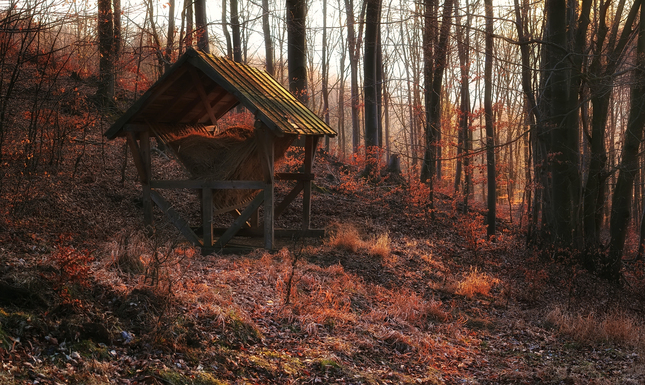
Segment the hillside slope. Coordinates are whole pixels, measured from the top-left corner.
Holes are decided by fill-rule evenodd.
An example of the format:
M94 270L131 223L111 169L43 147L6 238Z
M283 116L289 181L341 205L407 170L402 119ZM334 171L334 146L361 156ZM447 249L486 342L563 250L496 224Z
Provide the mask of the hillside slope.
M525 248L523 237L512 224L505 224L495 242L486 242L480 213L459 214L446 194L433 218L426 210L424 188L402 177L367 182L359 176L359 168L322 155L318 165L313 213L314 227L328 229L327 238L284 240L273 253L259 249L247 255L205 255L183 243L177 231L157 212L155 234L147 238L142 228L141 202L133 165L127 165L122 182L123 144L102 139L105 124L99 123L67 145L71 155L45 171L22 174L17 164L3 179L2 199L5 203L0 224L0 384L284 384L297 383L382 384L645 383L645 368L641 357L643 344L643 263L629 264L624 287L610 287L565 258L551 259L547 253ZM177 200L177 208L189 217L197 215L198 199L188 192ZM164 172L175 170L173 161L156 152L155 161ZM299 214L295 207L287 210L281 226L297 220Z

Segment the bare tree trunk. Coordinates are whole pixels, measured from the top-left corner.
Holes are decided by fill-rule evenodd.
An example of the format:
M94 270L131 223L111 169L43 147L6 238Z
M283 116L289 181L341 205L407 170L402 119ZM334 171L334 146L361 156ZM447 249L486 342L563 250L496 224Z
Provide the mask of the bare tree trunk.
M110 104L113 102L115 85L114 70L114 33L112 4L111 0L98 0L98 27L99 53L99 86L96 94L100 104Z
M329 61L327 51L328 51L327 32L327 0L323 0L323 25L322 48L322 83L323 113L324 120L329 126L330 122L329 101L329 88L328 84L329 76ZM330 150L330 140L329 136L325 136L325 149L328 153Z
M238 6L238 0L230 0L231 26L232 30L233 54L233 60L236 62L242 62L242 44L241 37L239 13Z
M338 96L338 132L339 134L338 145L340 149L340 157L344 160L346 156L346 147L345 116L345 84L346 82L345 71L340 71L339 77ZM350 45L344 46L343 43L348 40L343 38L342 30L341 28L340 33L340 64L339 68L343 69L345 68L345 64L347 49ZM338 0L338 9L341 9L342 0Z
M382 67L382 95L383 115L383 128L384 128L383 132L384 142L386 157L386 161L389 165L391 153L391 146L390 123L390 95L389 95L387 71L385 63Z
M432 119L433 79L434 74L433 67L435 62L434 53L435 30L437 29L436 0L425 0L423 48L425 95L425 119L425 151L420 176L421 182L426 182L430 181L431 187L436 174L436 134L429 123ZM432 203L433 199L431 190L430 202Z
M114 44L113 51L114 73L114 80L115 94L116 92L116 88L118 84L118 80L122 67L119 62L121 58L122 31L121 12L121 0L113 0L113 24Z
M265 48L265 69L270 75L274 76L275 71L274 67L273 46L273 41L271 36L269 18L269 7L268 0L262 0L262 22L264 38Z
M378 68L377 51L378 30L380 25L381 5L381 0L367 0L365 42L364 65L364 88L365 130L365 140L366 150L379 145L379 139L378 122L380 118L378 113L377 98L377 74L381 70ZM368 161L367 168L371 167Z
M208 31L208 25L206 11L206 7L205 0L194 0L195 18L196 31L195 32L197 36L197 45L198 49L206 53L210 53L210 49Z
M469 141L471 121L470 88L469 74L470 66L469 62L470 60L469 50L470 42L470 31L471 19L469 3L470 2L466 1L466 22L464 26L460 27L461 21L458 12L459 7L455 6L456 18L456 28L459 28L456 32L458 52L460 67L461 82L460 97L459 126L456 171L454 189L457 194L461 184L462 164L465 175L466 173L465 181L470 180L468 176L471 172L470 168ZM462 189L462 193L464 197L464 213L468 208L468 184L467 181Z
M487 234L489 238L495 235L496 229L496 202L497 198L496 189L497 185L496 180L495 157L494 126L492 104L492 78L493 56L493 13L492 0L485 0L486 28L485 53L485 73L484 77L485 87L484 104L485 114L486 138L487 179L488 189L487 195L488 199Z
M189 0L184 3L184 7L186 24L185 30L186 30L185 40L185 44L186 48L191 48L193 45L194 26L193 21L194 17L193 8L193 4L191 0Z
M352 145L353 153L357 153L360 143L359 103L358 72L358 58L360 50L360 39L357 39L355 28L356 21L354 15L353 0L345 0L346 11L347 15L348 41L348 45L350 64L351 103L352 123Z
M308 105L309 99L307 84L306 40L306 0L286 0L287 16L288 48L288 67L289 89L303 104Z
M166 72L170 68L172 60L172 51L174 43L175 17L174 18L175 6L175 0L169 0L169 17L167 39L166 43L166 47L164 56L165 62L165 66Z
M227 7L227 2L230 0L221 0L222 8L222 20L221 25L226 44L226 54L228 59L233 59L233 50L232 45L231 36L228 29L228 25L227 18L228 20Z

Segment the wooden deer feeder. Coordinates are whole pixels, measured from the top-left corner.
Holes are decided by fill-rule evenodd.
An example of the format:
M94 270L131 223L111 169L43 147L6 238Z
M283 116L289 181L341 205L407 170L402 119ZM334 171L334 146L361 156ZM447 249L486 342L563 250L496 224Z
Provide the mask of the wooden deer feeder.
M264 236L264 248L272 249L275 236L312 236L320 233L310 229L312 170L317 143L322 136L333 136L337 133L306 107L267 73L249 66L190 49L140 98L104 134L110 139L126 137L142 185L144 218L145 225L152 225L153 201L188 240L208 252L222 250L236 234ZM198 234L161 194L164 189L198 189L201 193L202 237ZM151 136L166 144L192 176L183 180L153 179L150 140ZM275 157L283 154L297 136L305 137L304 168L299 173L275 173ZM214 134L209 128L216 127L219 119L239 104L255 115L255 128ZM274 224L276 219L302 191L303 197L302 228L294 230L276 230ZM237 217L229 228L220 230L221 236L213 226L214 213L234 211ZM274 188L275 180L291 180L296 182L295 186L280 203L275 203Z

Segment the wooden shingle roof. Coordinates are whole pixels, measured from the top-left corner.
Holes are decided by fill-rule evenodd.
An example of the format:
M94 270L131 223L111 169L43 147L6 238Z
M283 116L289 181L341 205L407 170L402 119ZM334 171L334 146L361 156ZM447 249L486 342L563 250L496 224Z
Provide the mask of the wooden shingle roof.
M189 50L118 119L105 134L110 140L123 134L131 128L149 123L180 125L211 124L239 104L244 106L278 136L286 134L307 135L324 135L335 136L336 132L297 99L266 72L247 65L193 50Z

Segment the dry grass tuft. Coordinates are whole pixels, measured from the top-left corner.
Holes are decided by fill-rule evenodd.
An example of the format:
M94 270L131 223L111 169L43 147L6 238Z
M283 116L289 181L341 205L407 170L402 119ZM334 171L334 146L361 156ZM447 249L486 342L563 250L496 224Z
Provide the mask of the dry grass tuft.
M355 253L360 249L364 247L364 243L361 239L359 232L352 224L337 224L333 226L333 234L328 241L328 245L333 248L337 248Z
M329 247L343 250L355 253L361 250L365 251L372 256L378 256L384 258L391 256L391 240L388 233L382 234L367 241L363 241L359 232L353 224L342 224L338 223L331 226L331 235L327 243Z
M578 342L585 343L615 343L621 345L634 347L645 348L645 329L632 317L620 312L609 313L603 317L599 317L591 313L585 316L578 314L576 315L568 313L559 307L556 307L546 315L545 321L557 327L562 334L569 336Z
M488 297L493 286L499 283L498 279L490 277L485 273L479 272L477 268L473 268L469 274L465 276L464 280L459 283L455 294L463 295L469 298L471 298L478 294Z
M368 253L373 256L379 256L383 258L387 258L391 252L391 244L390 246L391 241L388 232L380 235L374 240L370 242L368 249Z

